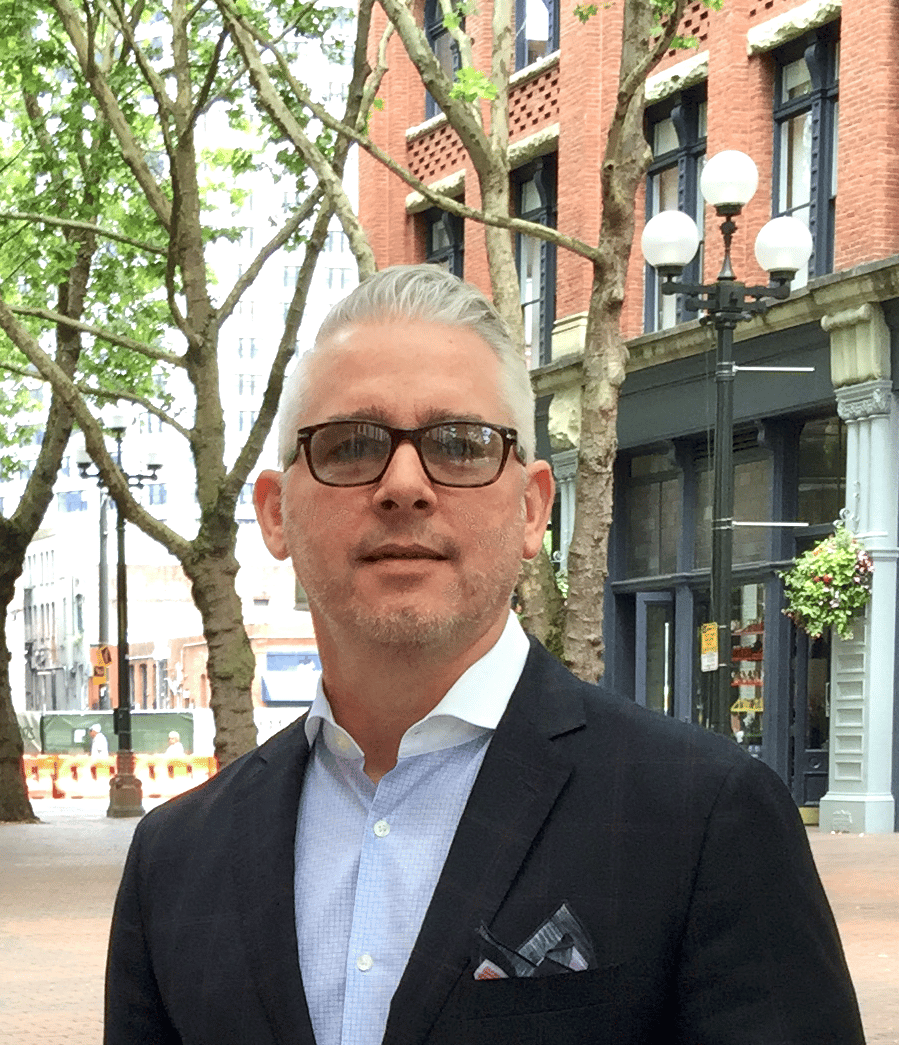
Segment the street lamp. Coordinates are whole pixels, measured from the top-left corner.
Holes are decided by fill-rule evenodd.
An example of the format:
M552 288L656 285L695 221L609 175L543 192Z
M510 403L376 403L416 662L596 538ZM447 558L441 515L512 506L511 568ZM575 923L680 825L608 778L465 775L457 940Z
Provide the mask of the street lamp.
M132 748L130 679L128 666L127 581L125 550L125 518L121 503L116 500L117 562L116 587L117 611L117 670L118 682L117 705L114 711L114 730L118 738L118 748L116 756L116 773L110 783L110 803L107 814L111 817L143 816L142 786L134 771L135 762ZM126 473L122 467L122 443L127 423L123 415L114 415L108 426L116 442L116 464L130 487L142 488L146 481L154 481L162 464L154 459L147 461L147 472ZM98 469L90 470L91 460L85 449L76 453L76 463L82 479L96 479L98 487L106 489Z
M713 462L712 550L711 567L711 626L715 631L717 655L712 661L715 678L708 724L721 733L730 731L731 679L731 613L733 534L733 388L736 369L733 359L733 332L737 324L765 311L773 301L788 299L791 279L810 259L813 242L808 228L792 216L772 219L761 229L755 244L755 255L761 267L770 273L772 283L766 286L748 286L736 280L731 263L731 242L737 227L734 219L754 195L758 182L758 171L751 157L729 149L708 160L700 179L701 194L723 220L720 227L724 243L724 262L715 282L707 285L680 283L676 278L696 254L700 237L695 223L688 215L675 211L663 211L647 222L640 241L646 261L662 275L661 293L686 295L685 308L706 313L699 322L713 325L717 333L716 379L716 417Z

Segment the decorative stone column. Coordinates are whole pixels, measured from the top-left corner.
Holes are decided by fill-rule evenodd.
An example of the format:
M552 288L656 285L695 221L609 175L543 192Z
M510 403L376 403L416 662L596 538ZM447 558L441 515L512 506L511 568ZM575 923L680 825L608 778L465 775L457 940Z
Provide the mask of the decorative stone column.
M894 684L896 646L897 514L899 507L899 412L889 376L889 333L878 304L869 304L824 318L822 325L831 336L831 362L839 415L847 423L846 523L866 545L874 564L871 600L850 641L834 635L831 680L829 790L820 803L820 829L858 833L890 833L896 825L892 775Z
M560 503L559 561L558 568L562 571L567 571L567 556L573 532L575 513L577 457L577 449L568 449L552 454L552 466L559 493Z
M556 390L550 405L548 419L548 432L551 450L551 459L560 499L559 570L567 570L567 558L574 528L576 497L577 445L579 440L581 417L581 389L578 385L572 388Z

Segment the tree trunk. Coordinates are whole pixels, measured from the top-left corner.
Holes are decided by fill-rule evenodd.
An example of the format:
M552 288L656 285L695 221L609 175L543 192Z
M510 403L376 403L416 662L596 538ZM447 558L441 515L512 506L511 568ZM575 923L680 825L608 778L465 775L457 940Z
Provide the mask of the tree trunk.
M7 612L13 597L15 578L5 577L0 590L0 822L18 822L37 823L28 795L23 765L24 745L13 707L9 670L11 656L8 646L6 628Z
M239 564L232 550L218 555L208 555L197 561L185 563L185 569L191 581L193 598L201 614L208 652L207 670L215 728L215 754L220 766L225 766L256 746L257 741L252 702L250 695L256 667L254 654L242 620L242 607L234 585Z
M610 300L603 275L597 270L594 276L583 365L583 384L577 472L577 496L574 528L568 555L570 586L565 615L564 638L564 660L573 672L586 680L595 681L603 673L603 604L607 574L608 536L612 521L613 471L617 450L616 432L618 393L623 380L626 354L618 328L619 306Z

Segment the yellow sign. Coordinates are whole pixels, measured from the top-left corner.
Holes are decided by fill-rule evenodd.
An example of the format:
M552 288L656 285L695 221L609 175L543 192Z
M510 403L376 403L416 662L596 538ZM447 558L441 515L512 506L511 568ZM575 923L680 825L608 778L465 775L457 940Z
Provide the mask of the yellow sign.
M718 624L713 622L701 625L700 630L700 661L701 670L705 672L714 671L719 667L718 646Z
M108 682L109 674L108 666L112 659L108 646L103 646L99 647L92 647L90 651L90 658L93 670L92 674L94 681L98 684L102 684Z

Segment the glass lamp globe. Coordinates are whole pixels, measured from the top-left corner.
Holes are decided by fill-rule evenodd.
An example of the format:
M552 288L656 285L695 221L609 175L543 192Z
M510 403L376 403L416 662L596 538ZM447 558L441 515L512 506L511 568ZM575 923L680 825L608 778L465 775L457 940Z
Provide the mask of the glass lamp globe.
M672 276L678 274L695 256L699 243L699 232L695 222L685 213L674 210L660 212L647 222L641 237L641 248L647 262L662 274Z
M807 264L813 249L813 243L810 231L803 222L793 217L785 216L771 220L760 230L755 243L755 256L760 266L771 274L773 278L791 280L799 270Z
M738 213L742 208L755 194L758 184L758 170L754 161L747 154L734 150L725 150L715 155L706 162L701 175L700 186L702 194L707 202L723 213Z

